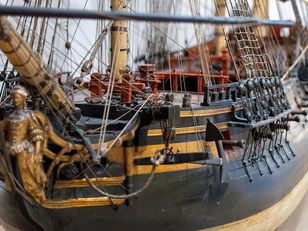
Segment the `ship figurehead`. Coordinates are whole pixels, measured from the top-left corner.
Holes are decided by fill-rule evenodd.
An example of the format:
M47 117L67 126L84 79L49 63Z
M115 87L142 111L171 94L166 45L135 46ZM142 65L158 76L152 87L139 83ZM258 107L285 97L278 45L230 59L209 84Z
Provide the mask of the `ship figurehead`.
M15 184L19 184L23 187L25 194L36 201L36 202L41 203L46 200L44 189L47 181L46 175L43 169L42 158L42 151L45 144L46 138L43 127L39 122L34 113L30 110L26 109L26 100L28 93L24 87L17 85L12 89L11 94L12 102L14 109L6 116L2 122L3 123L4 143L6 159L16 158L16 167L15 171L19 173L14 175L16 176L9 179Z

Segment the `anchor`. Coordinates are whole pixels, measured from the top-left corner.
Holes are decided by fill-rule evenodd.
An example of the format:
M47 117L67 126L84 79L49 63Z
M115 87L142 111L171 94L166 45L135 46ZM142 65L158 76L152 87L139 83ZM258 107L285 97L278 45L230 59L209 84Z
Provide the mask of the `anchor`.
M223 145L221 141L225 139L217 127L208 119L207 118L206 135L206 141L208 142L215 141L216 146L219 158L220 158L224 161L223 162L224 164L226 160ZM209 188L211 194L213 199L218 206L221 202L226 192L229 185L229 183L225 182L224 171L224 165L222 164L219 168L219 182L210 185Z

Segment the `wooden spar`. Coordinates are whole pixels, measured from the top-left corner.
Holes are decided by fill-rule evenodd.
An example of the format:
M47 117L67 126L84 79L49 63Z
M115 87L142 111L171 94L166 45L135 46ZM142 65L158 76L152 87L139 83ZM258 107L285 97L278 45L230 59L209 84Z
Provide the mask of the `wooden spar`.
M255 0L254 3L253 12L253 16L256 17L264 19L269 19L269 14L268 10L269 4L268 0ZM267 27L261 26L260 29L260 34L262 37L266 37L268 35L269 29Z
M117 20L144 21L158 22L179 23L191 23L208 24L241 25L256 25L275 26L290 27L294 26L294 22L287 20L264 20L253 17L216 17L218 16L211 17L197 16L175 15L157 13L157 14L144 13L120 12L121 11L114 12L74 9L66 10L68 9L43 8L23 7L1 6L0 9L0 15L21 16L39 16L43 17L66 18L74 18L110 20Z
M128 29L127 31L128 22L125 20L121 20L119 21L114 21L111 28L111 73L114 73L116 82L120 83L122 82L122 78L123 72L126 68L127 66L127 62L128 50L127 43ZM127 10L127 1L119 0L112 0L111 3L111 7L113 11L124 12L128 11Z
M221 53L222 49L226 47L226 43L224 35L223 26L221 25L217 25L215 28L215 44L216 50L215 52L217 56L221 56ZM217 0L217 5L216 16L225 16L226 5L225 4L225 0Z
M58 83L47 71L43 62L42 58L37 54L31 51L30 47L13 27L5 17L0 17L0 48L14 67L14 68L21 76L22 81L24 82L26 86L31 88L40 94L45 103L49 105L51 109L64 114L65 117L72 117L75 113L75 107L62 90Z
M304 56L305 54L308 50L308 43L304 49L303 49L301 53L294 62L288 69L281 79L281 80L285 80L288 76L290 73L296 66L301 60Z

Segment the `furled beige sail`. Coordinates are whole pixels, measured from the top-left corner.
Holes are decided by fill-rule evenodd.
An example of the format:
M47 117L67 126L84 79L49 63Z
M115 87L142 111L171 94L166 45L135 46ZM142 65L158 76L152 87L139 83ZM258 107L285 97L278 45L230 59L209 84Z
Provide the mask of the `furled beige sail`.
M0 48L14 67L14 68L21 76L22 81L26 86L31 88L39 93L52 110L61 112L66 117L73 115L75 111L75 107L62 90L57 81L50 75L46 69L42 59L39 55L31 51L30 47L28 45L13 27L8 20L4 17L0 17Z

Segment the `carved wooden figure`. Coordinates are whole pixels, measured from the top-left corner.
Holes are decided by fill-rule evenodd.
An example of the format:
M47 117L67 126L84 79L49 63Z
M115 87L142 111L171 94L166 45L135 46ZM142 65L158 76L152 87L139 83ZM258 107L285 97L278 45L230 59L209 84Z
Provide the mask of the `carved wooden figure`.
M43 169L42 160L43 155L42 151L45 141L44 130L31 110L26 109L26 103L27 91L21 86L15 86L13 89L11 94L14 110L5 117L3 121L3 127L6 153L10 156L17 158L17 170L18 168L22 184L26 193L38 202L41 203L46 200L44 189L47 178Z

